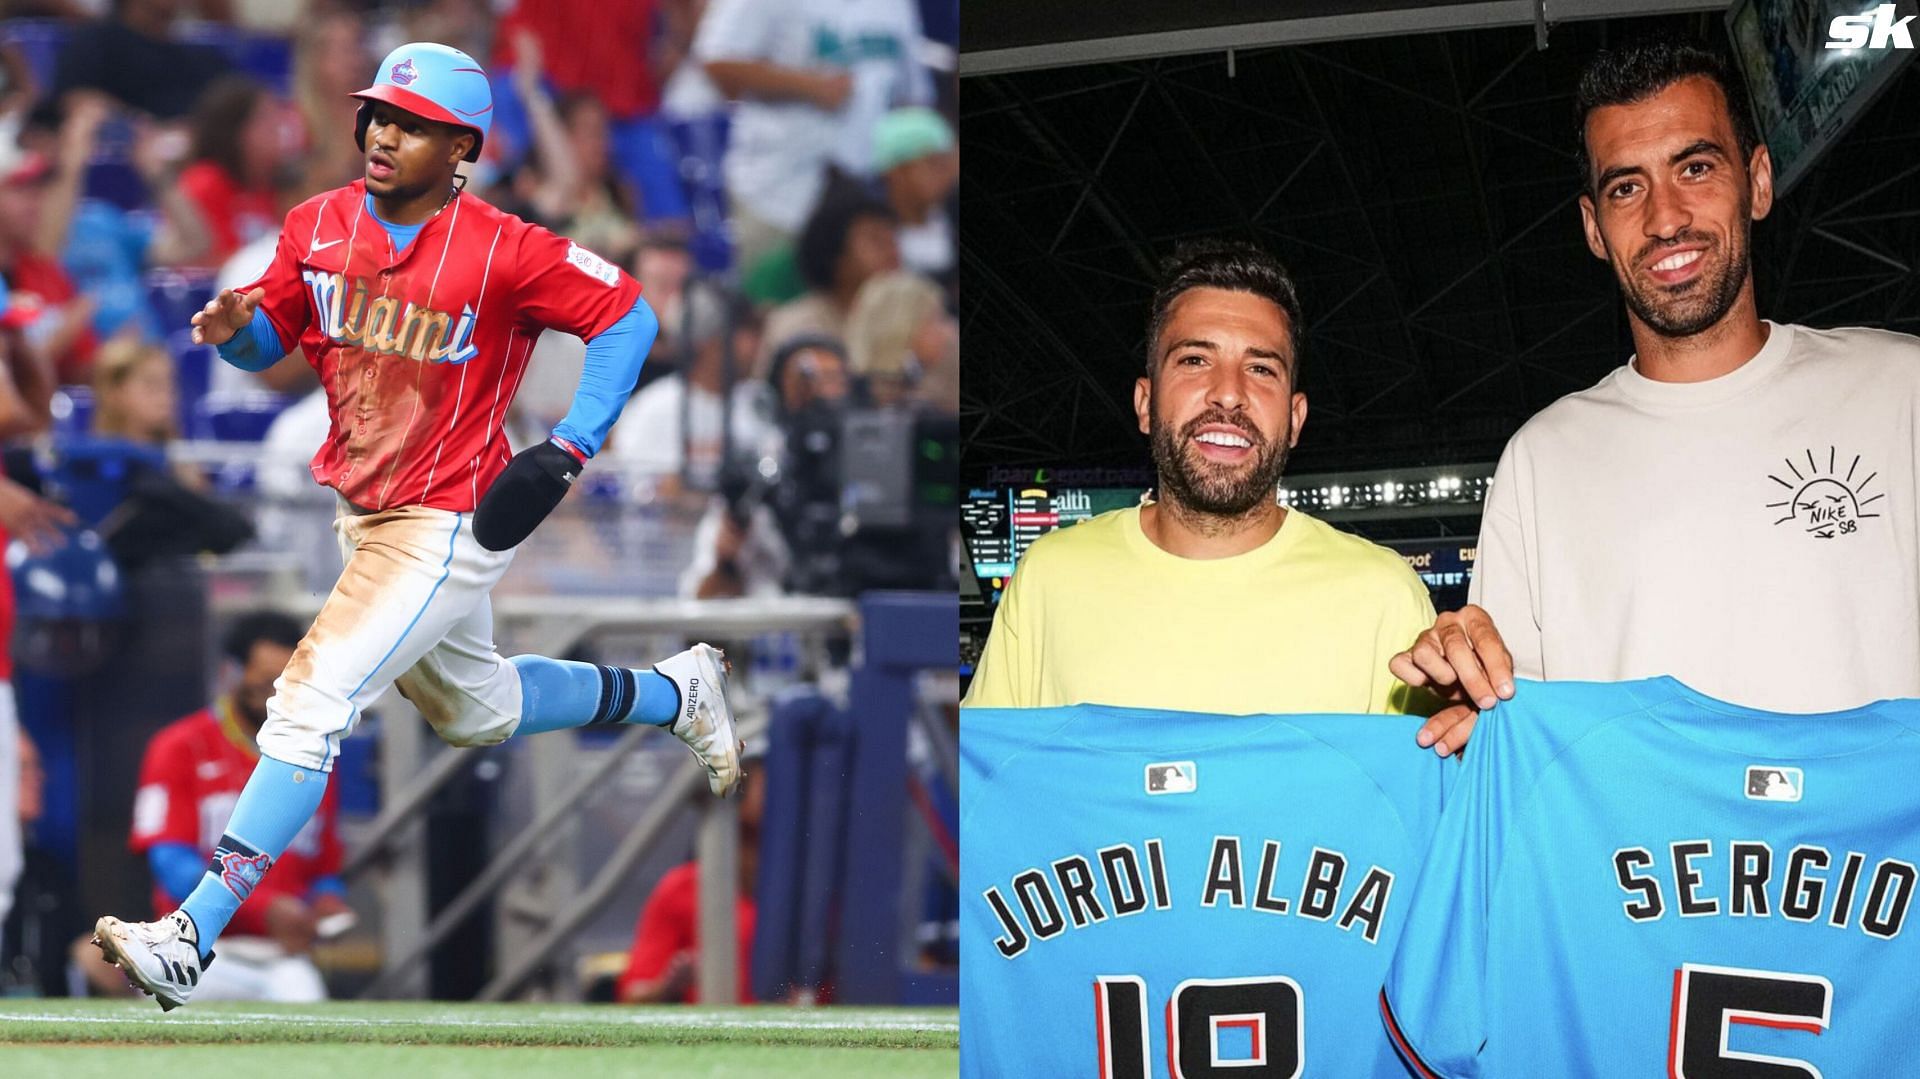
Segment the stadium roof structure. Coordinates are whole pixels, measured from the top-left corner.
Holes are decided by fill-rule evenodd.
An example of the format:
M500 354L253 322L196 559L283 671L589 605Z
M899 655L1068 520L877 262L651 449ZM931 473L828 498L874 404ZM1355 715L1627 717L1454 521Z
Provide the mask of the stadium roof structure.
M1724 15L1693 0L1555 4L1550 28L1528 0L1481 3L1291 3L1286 21L1250 22L1275 10L1232 0L1025 3L969 0L962 54L962 466L1140 464L1146 453L1130 407L1154 265L1178 240L1212 235L1254 239L1278 253L1295 273L1307 313L1302 384L1313 407L1290 473L1491 462L1521 421L1560 396L1590 385L1632 351L1621 303L1607 268L1587 252L1578 223L1571 95L1580 67L1597 47L1652 29L1725 41ZM1775 320L1920 330L1920 64L1911 64L1754 233L1760 311Z

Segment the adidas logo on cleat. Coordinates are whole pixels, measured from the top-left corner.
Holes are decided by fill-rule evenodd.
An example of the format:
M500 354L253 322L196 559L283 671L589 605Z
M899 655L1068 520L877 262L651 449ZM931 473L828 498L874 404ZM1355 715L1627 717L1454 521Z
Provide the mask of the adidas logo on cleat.
M698 698L700 682L697 677L690 677L687 684L686 703L684 711L684 717L689 723L693 720L698 704Z

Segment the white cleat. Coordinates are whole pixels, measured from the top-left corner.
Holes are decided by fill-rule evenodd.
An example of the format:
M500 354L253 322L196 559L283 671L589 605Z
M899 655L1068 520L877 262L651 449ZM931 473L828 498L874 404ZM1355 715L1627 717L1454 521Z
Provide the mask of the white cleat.
M669 679L680 692L680 706L670 732L690 747L708 771L710 790L723 798L734 790L743 778L740 759L744 746L735 732L731 709L726 697L729 664L720 650L702 642L655 665L654 670Z
M108 915L98 920L92 942L100 948L106 960L122 969L133 986L156 998L165 1012L185 1004L198 984L204 965L197 950L197 932L190 918L179 910L155 922L127 923Z

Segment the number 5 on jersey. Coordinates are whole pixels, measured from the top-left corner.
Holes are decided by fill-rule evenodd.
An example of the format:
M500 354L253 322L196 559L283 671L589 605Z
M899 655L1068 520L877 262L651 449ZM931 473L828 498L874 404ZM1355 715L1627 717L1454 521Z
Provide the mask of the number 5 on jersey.
M1686 963L1675 971L1669 1053L1669 1079L1823 1079L1820 1070L1805 1060L1736 1051L1729 1046L1736 1024L1823 1034L1831 1021L1832 983L1820 976Z
M1184 980L1175 987L1167 1007L1168 1074L1174 1079L1294 1079L1304 1072L1304 1012L1301 988L1284 975L1257 978ZM1145 981L1137 975L1108 975L1095 979L1099 1079L1148 1079L1152 1075Z

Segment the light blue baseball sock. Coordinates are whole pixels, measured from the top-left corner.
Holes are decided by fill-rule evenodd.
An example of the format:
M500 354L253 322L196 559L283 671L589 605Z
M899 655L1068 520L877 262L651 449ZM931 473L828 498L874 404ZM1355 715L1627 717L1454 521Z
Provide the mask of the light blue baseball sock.
M670 679L652 670L639 670L589 663L557 660L535 655L520 655L509 660L520 673L522 690L521 720L515 735L591 726L639 722L663 727L672 725L679 708L679 690Z
M327 774L262 756L242 791L205 875L180 906L197 927L199 952L203 960L211 953L214 940L223 932L237 910L270 867L318 810L326 790Z

